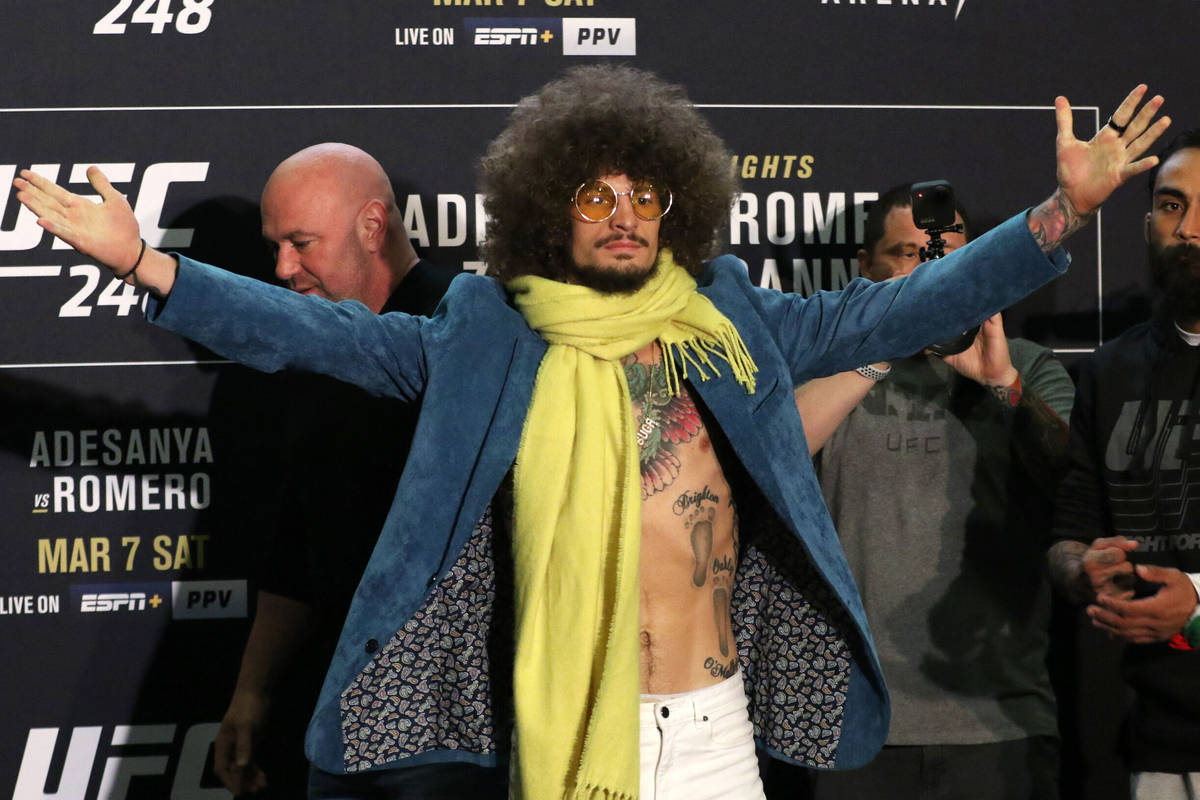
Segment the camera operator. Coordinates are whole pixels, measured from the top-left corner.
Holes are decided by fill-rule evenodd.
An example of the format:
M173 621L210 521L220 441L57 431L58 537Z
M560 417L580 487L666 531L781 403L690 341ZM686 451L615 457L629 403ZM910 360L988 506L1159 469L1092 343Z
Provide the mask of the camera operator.
M1042 567L1054 488L1061 474L1073 388L1066 371L1048 350L1025 340L1005 338L1000 314L986 321L962 352L940 358L930 352L813 381L797 389L796 397L812 450L816 450L823 493L864 601L894 706L887 745L875 760L858 771L814 774L814 796L820 800L868 797L1057 798L1058 743L1054 699L1045 665L1049 608ZM908 183L888 191L869 209L864 246L858 253L860 274L876 282L902 276L918 267L929 234L916 227ZM965 244L970 231L945 233L945 251ZM945 192L946 216L967 225L960 207L954 214L952 192Z

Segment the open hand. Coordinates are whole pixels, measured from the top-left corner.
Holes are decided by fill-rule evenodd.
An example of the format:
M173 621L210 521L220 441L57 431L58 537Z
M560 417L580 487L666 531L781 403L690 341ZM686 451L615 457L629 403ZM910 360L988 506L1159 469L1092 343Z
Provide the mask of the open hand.
M1170 124L1170 117L1154 118L1164 101L1158 94L1137 109L1148 87L1144 84L1135 88L1112 114L1110 123L1105 125L1087 142L1074 138L1071 106L1064 96L1055 99L1057 130L1056 144L1058 186L1079 215L1091 215L1116 188L1132 177L1150 169L1158 163L1157 157L1141 157Z
M126 198L114 188L102 172L95 165L87 170L88 181L101 197L100 204L72 193L42 176L25 169L13 183L17 190L17 199L37 216L39 225L83 254L89 256L120 275L128 272L137 261L142 248L138 223Z

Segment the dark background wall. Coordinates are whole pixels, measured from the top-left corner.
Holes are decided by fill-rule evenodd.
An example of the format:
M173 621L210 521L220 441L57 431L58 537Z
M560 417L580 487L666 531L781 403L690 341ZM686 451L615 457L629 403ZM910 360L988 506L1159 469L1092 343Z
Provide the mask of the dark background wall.
M726 236L755 279L784 291L839 287L852 277L864 202L895 182L947 177L984 227L1041 200L1053 189L1054 95L1072 99L1078 135L1091 136L1130 87L1143 80L1165 95L1178 129L1196 126L1197 83L1190 60L1200 8L1196 0L945 0L814 0L715 2L704 0L543 0L239 3L224 0L7 0L0 9L0 183L28 166L84 192L83 168L100 163L134 204L149 241L247 273L269 277L270 261L258 238L257 196L273 165L298 148L323 140L349 141L376 155L392 175L408 226L422 253L443 264L474 270L482 222L475 190L475 161L516 100L572 64L604 59L632 63L683 84L736 154L744 185ZM230 693L252 606L256 533L271 516L268 486L278 408L257 388L259 379L142 322L142 294L103 278L97 266L42 234L8 191L0 199L0 636L0 793L19 798L227 798L206 770L211 739ZM1115 196L1096 224L1072 241L1072 273L1009 312L1009 329L1077 358L1133 321L1146 307L1141 218L1147 204L1143 180ZM1071 774L1094 797L1120 785L1107 756L1119 695L1106 694L1087 709L1087 765ZM1097 693L1111 691L1111 672L1090 672ZM605 42L580 41L579 30L604 32Z

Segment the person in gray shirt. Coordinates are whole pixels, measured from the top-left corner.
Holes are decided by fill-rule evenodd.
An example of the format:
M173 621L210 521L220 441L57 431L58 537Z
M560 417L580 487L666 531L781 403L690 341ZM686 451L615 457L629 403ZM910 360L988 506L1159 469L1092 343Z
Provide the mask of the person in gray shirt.
M1061 473L1074 386L1051 352L1027 340L1006 338L999 314L984 323L970 349L944 359L927 353L810 382L796 392L812 450L825 443L817 456L822 489L871 622L894 709L886 747L872 763L857 771L815 776L815 796L821 800L875 796L923 798L933 782L945 796L1057 798L1057 730L1054 699L1045 664L1049 598L1042 572L1054 488ZM861 274L877 282L907 274L920 264L919 250L928 237L913 222L908 183L886 192L869 212L864 247L858 254ZM968 231L946 234L948 250L965 244Z

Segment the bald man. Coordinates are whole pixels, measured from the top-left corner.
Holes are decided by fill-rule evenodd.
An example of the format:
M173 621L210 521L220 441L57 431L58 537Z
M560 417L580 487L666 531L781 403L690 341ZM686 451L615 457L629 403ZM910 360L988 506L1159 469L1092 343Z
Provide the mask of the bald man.
M215 770L227 788L236 794L263 792L269 783L256 750L281 680L311 664L315 675L326 667L351 598L387 512L411 439L414 416L406 405L369 396L355 387L314 376L288 375L284 389L288 418L282 447L278 525L270 532L258 576L257 611L244 653L237 684L216 740ZM431 313L455 274L420 260L405 233L388 176L377 161L361 149L338 142L311 146L285 159L271 174L262 194L262 233L275 252L275 274L293 291L337 301L356 300L376 312ZM320 798L378 796L373 776L333 776L310 769L308 794ZM304 783L298 775L272 775L272 796L294 797ZM302 771L298 742L274 742L266 750L292 751L294 768L279 767L280 772ZM315 697L304 697L305 714Z
M284 160L271 175L262 193L262 232L275 251L276 275L294 291L304 294L314 294L334 301L357 300L378 314L419 260L404 230L389 179L377 161L359 148L339 143L324 143L310 146Z

